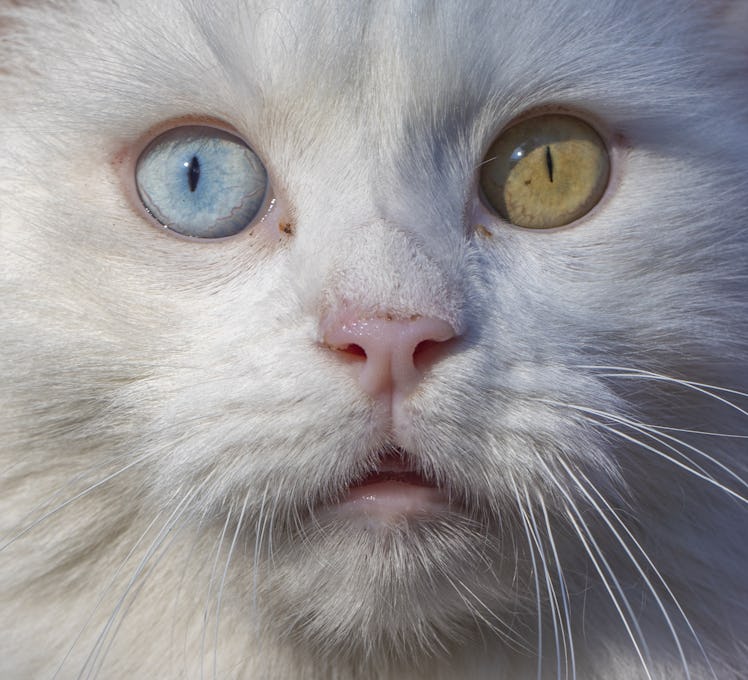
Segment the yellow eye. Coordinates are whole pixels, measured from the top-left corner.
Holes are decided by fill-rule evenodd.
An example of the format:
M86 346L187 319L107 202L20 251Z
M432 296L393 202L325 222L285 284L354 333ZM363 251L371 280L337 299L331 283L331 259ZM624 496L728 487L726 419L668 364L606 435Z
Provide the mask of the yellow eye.
M610 163L606 147L600 137L591 126L579 119L569 115L549 114L523 120L503 131L491 146L481 167L480 184L485 200L505 219L518 226L532 228L552 228L570 223L587 213L602 197L608 182Z

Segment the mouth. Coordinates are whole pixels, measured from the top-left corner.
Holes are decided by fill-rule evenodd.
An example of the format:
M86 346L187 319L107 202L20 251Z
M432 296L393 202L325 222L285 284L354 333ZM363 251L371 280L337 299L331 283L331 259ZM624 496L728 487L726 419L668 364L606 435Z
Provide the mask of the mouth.
M384 524L390 524L410 518L421 517L425 518L446 512L449 507L449 499L444 489L440 488L416 466L410 463L405 452L400 449L394 449L383 453L376 466L363 476L352 481L336 506L336 514L345 518Z

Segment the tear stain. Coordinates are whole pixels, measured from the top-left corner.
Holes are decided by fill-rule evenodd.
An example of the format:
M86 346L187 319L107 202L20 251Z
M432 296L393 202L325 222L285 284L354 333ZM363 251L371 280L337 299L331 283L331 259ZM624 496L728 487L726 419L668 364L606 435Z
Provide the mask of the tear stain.
M490 239L493 235L491 231L482 224L476 224L474 228L477 233L482 236Z
M279 231L285 234L290 235L294 235L294 229L293 225L289 222L281 221L279 224Z

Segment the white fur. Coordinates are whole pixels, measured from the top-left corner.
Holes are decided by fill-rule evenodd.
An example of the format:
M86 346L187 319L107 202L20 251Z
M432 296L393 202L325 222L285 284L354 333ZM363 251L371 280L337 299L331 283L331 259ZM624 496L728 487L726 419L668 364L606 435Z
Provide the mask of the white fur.
M0 348L0 677L131 678L453 678L531 679L742 678L748 668L748 547L745 482L748 195L748 56L741 0L722 6L684 0L578 0L429 3L137 0L118 2L4 3L0 19ZM132 165L151 131L180 116L216 119L237 129L268 166L280 214L295 230L279 239L272 220L232 240L203 244L181 240L151 225L133 197ZM613 148L614 177L608 195L592 213L569 229L539 232L517 229L488 216L475 229L476 169L496 133L515 117L538 106L577 111L600 126ZM429 373L393 434L341 362L319 343L319 320L346 300L371 313L430 314L449 319L461 340ZM470 504L471 514L376 531L313 520L307 507L341 489L393 435L423 467Z

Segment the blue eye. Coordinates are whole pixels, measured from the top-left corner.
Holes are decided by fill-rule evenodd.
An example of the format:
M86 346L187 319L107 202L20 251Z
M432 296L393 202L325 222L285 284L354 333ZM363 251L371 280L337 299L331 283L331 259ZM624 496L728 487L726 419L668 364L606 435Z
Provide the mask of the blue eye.
M263 204L268 186L266 170L254 152L240 139L219 129L202 126L185 126L170 130L152 141L138 159L135 174L138 193L144 205L157 221L168 228L183 235L207 239L231 236L245 229L257 215Z

